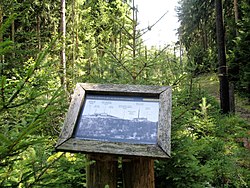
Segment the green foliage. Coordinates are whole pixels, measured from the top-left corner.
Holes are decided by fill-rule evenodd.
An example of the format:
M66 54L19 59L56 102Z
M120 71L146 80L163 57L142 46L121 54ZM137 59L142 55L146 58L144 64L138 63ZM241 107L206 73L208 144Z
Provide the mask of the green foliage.
M4 35L2 34L6 33L6 31L10 26L13 21L14 21L17 16L16 14L13 14L9 16L5 22L1 25L0 30L0 35Z
M248 187L249 183L249 161L248 163L249 154L239 141L241 138L248 137L247 132L249 129L249 124L234 116L230 117L222 116L218 111L216 112L212 104L210 100L202 98L199 105L191 102L198 100L200 96L196 93L190 99L190 103L182 106L182 100L173 100L173 107L172 144L172 157L167 161L156 161L156 177L157 187L235 187ZM178 93L174 92L174 96L179 95L185 100L185 95L186 91L185 90Z
M25 62L29 60L29 58L34 56L34 54L38 54L41 49L58 34L53 31L57 29L57 26L59 14L59 10L55 5L58 1L35 1L31 0L25 1L8 0L3 0L0 4L0 9L2 9L2 15L0 15L0 20L4 21L2 26L0 26L3 34L0 38L4 41L11 41L13 44L12 49L5 53L4 60L4 70L6 74L11 75L12 71L11 72L12 68L16 68L16 71L22 74L22 62ZM0 62L3 61L1 57Z
M217 51L214 45L216 40L216 36L214 27L215 23L214 4L214 0L193 0L189 1L185 0L181 0L179 3L179 7L177 7L177 12L180 22L180 27L178 31L180 38L180 42L185 46L190 63L192 61L196 68L191 71L196 74L200 74L205 72L214 71L216 67L216 55Z
M195 75L206 72L215 72L218 66L217 59L216 37L215 22L215 0L181 0L177 9L178 16L180 21L179 36L180 34L180 41L185 46L190 65L193 68L189 71ZM238 14L237 16L234 7L234 1L223 1L223 11L225 30L225 37L228 66L228 72L229 80L235 84L235 89L245 96L249 98L250 89L249 64L249 52L248 48L249 44L249 2L245 0L237 1L238 9Z
M232 82L235 83L236 89L240 90L240 93L244 95L250 99L250 93L249 95L250 85L250 61L249 63L250 54L248 50L248 47L250 43L250 37L249 30L250 26L249 13L250 8L247 2L243 2L239 5L241 5L242 15L242 19L239 21L238 26L238 36L233 40L234 44L232 45L234 45L231 49L229 59L229 77Z
M207 95L195 81L194 76L195 71L201 72L214 67L207 64L214 61L213 32L203 33L205 29L214 27L206 14L212 15L212 1L184 1L188 6L183 6L182 22L183 42L189 48L188 57L184 57L182 65L169 46L162 49L148 49L144 46L140 37L142 32L136 30L137 22L130 19L131 11L128 5L119 0L105 1L85 1L75 0L67 3L67 34L66 43L68 91L71 93L76 82L121 83L155 85L171 85L173 89L172 146L172 158L165 161L156 161L156 187L246 187L250 184L249 153L243 146L242 141L250 136L246 133L250 126L238 117L232 116L226 117L219 114L218 103L211 96ZM0 43L0 141L0 187L86 187L86 175L85 168L88 163L84 155L67 153L55 153L53 149L65 116L69 101L61 88L60 81L62 77L58 55L60 47L59 42L54 40L59 28L59 1L29 1L22 2L3 0L0 5L0 10L3 6L4 23L0 28L3 39ZM242 25L242 38L235 40L239 53L244 41L248 36ZM14 12L20 12L16 18ZM208 40L203 40L206 35Z
M15 66L11 71L11 75L5 68L0 75L0 144L0 187L82 187L84 184L85 174L83 168L86 163L84 156L73 154L61 153L53 154L53 148L56 141L54 135L59 136L57 131L62 121L62 117L67 107L67 103L63 92L58 84L57 62L54 61L49 54L55 46L55 39L35 57L31 57L27 62L23 63L22 72L16 70ZM5 46L6 42L0 42L0 46ZM7 51L2 51L1 55L6 55ZM58 167L64 167L59 170Z

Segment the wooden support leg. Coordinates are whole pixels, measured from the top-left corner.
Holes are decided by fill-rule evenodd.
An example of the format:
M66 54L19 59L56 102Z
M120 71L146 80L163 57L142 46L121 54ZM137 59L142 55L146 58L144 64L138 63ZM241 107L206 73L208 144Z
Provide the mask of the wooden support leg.
M124 159L123 164L123 172L124 188L153 188L155 187L154 176L154 160L149 158L145 158L139 157L137 158L131 158L130 160Z
M96 161L87 166L87 188L104 188L108 185L109 188L116 188L117 186L117 157L112 156L108 155L90 154L87 156L89 161Z

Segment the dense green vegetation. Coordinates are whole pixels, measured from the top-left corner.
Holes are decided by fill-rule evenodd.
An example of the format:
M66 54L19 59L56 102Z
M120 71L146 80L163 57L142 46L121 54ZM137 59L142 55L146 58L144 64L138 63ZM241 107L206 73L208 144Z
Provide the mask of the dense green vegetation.
M216 18L215 9L215 4L216 0L181 0L179 3L180 5L177 10L181 25L179 29L180 39L186 48L189 61L188 63L194 65L194 74L199 74L210 71L217 71L218 65L218 60L216 42L216 26L215 22ZM233 83L238 91L249 98L250 88L250 71L249 69L250 65L248 60L249 54L247 47L249 43L249 30L248 32L249 24L249 8L250 6L249 1L245 0L239 1L235 0L233 1L223 1L224 13L224 20L226 51L228 66L228 72L229 80Z
M132 18L133 14L129 5L119 0L102 1L98 0L72 0L66 2L67 22L66 40L62 39L59 31L60 23L60 2L49 0L40 1L36 0L19 1L9 0L1 0L0 5L0 187L86 187L86 178L85 167L89 164L83 154L60 153L54 153L54 146L58 137L69 103L72 92L77 82L112 83L156 85L172 85L173 93L172 143L172 158L166 161L156 161L155 167L156 177L156 187L250 187L250 155L249 148L245 147L249 140L249 123L235 115L221 115L217 100L203 89L200 82L195 78L199 73L215 71L217 67L214 24L214 1L196 0L180 1L179 16L181 21L180 34L180 42L187 48L181 61L171 52L170 48L157 49L153 47L149 50L143 45L141 37L142 32L137 30L137 24ZM245 0L239 2L239 16L236 24L234 19L233 2L225 1L225 18L227 37L227 57L229 61L229 76L243 95L247 95L247 89L249 82L249 65L248 56L249 30L249 2ZM65 41L66 67L61 64L59 55Z

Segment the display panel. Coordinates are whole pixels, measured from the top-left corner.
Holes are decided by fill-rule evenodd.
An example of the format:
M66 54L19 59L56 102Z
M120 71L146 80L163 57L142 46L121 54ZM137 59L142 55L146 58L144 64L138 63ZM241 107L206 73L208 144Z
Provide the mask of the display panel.
M77 138L91 140L98 140L116 142L123 142L141 144L157 144L157 129L159 114L159 98L125 96L101 95L86 94L85 102L79 116L74 136Z

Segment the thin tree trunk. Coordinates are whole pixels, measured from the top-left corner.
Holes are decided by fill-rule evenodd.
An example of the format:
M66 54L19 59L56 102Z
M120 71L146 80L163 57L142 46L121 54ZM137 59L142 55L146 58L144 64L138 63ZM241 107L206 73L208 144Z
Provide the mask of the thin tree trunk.
M3 68L4 61L3 63L4 59L4 55L3 55L1 56L0 57L0 75L3 75L3 71L4 67ZM3 11L1 5L0 6L0 29L3 23ZM3 42L3 35L4 34L0 33L0 43Z
M38 46L38 50L41 50L41 42L40 29L41 22L40 15L37 15L37 36Z
M1 4L0 6L0 28L2 26L3 22L3 10ZM3 40L3 35L4 34L0 33L0 42L4 41Z
M66 20L65 7L66 5L65 0L61 0L61 21L60 32L62 37L62 41L61 56L61 86L62 84L65 90L66 91L67 91L67 87L66 72L66 61L65 48L66 44L65 46L66 30Z
M71 71L72 73L73 83L75 83L75 70L74 72L75 68L75 51L76 47L75 43L76 45L75 38L75 28L78 28L76 27L75 16L75 2L76 4L75 0L72 0L72 23L73 21L72 26L73 24L72 33L72 45L73 43L72 50L72 71Z
M135 7L135 0L133 0L133 44L132 48L134 49L132 49L133 55L132 59L133 63L133 73L132 75L134 76L132 76L134 83L136 79L136 64L135 66L136 60L135 61L136 55L136 30L137 18L137 14L136 10L137 11Z
M207 25L207 21L204 21L204 23L202 25L203 30L202 28L203 41L203 45L205 52L208 48L207 35L207 28L206 30Z
M235 20L236 25L235 30L236 36L238 36L238 32L237 25L239 18L238 5L238 0L234 0L234 6Z
M15 22L13 19L12 24L12 28L11 26L12 30L11 28L12 41L14 44L15 40ZM14 59L15 57L15 51L13 49L12 55Z
M219 68L220 88L220 100L222 112L225 113L225 114L230 112L229 92L229 85L227 71L226 57L225 48L225 35L224 31L223 14L222 0L216 0L216 26L217 40L218 54Z
M119 46L118 49L120 48L121 49L122 49L122 32L120 32L119 41ZM118 50L118 51L119 53L119 60L123 59L122 58L123 53L122 55L123 51L123 50ZM124 26L124 25L123 24L123 26Z
M180 39L179 46L179 54L180 58L179 56L180 66L183 67L182 56L182 44Z

